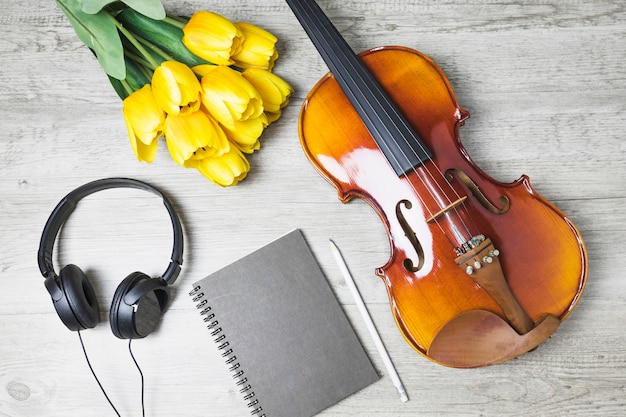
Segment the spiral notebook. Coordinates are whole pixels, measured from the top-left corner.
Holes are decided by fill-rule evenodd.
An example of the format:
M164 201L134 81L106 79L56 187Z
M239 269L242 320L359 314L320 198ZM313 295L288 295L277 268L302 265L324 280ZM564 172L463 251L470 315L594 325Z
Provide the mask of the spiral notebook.
M224 268L195 283L191 294L207 324L208 332L221 351L252 414L259 417L310 417L376 381L379 377L327 282L300 230L296 229Z

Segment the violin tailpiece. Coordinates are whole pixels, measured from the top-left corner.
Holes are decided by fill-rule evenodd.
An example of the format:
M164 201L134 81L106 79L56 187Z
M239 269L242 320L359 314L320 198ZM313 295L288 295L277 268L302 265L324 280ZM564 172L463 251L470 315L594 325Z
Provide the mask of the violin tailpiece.
M554 333L560 325L560 319L552 314L547 314L534 323L523 309L509 288L499 260L500 254L488 237L478 246L457 258L456 263L497 302L504 312L506 320L492 312L484 310L470 310L457 315L440 329L429 346L427 354L430 358L446 366L465 368L479 367L496 364L513 358L534 349Z
M517 300L511 291L506 279L499 259L501 254L494 246L492 242L488 237L481 244L468 252L456 258L457 265L466 272L468 276L483 288L497 303L502 309L507 319L513 328L520 334L524 334L530 331L534 326L534 324Z

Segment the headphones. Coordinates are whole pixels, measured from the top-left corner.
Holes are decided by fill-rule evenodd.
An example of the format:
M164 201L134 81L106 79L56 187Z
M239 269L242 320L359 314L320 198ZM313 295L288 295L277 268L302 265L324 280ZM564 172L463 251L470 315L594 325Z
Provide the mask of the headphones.
M127 178L107 178L88 183L72 191L61 200L51 214L43 230L38 253L39 268L45 279L45 287L51 296L57 313L66 327L73 331L78 331L95 327L99 320L99 310L96 295L85 273L78 266L71 264L65 265L57 276L53 265L52 256L54 244L59 231L76 207L77 203L86 196L102 190L114 188L131 188L144 190L161 197L171 219L174 235L173 247L170 264L160 278L152 278L141 272L134 272L127 276L118 286L114 294L109 315L109 321L113 334L120 339L133 339L144 338L154 330L165 310L169 297L168 286L173 284L179 275L183 256L183 235L180 221L171 203L159 190L144 182Z

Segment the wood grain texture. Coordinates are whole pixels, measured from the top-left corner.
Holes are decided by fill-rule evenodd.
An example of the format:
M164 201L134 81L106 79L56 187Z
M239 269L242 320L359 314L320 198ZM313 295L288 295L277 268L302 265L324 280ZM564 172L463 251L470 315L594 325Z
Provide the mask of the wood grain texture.
M327 69L284 2L279 0L165 1L168 11L187 15L200 7L263 26L278 35L280 57L274 69L297 89L282 118L265 132L261 150L251 158L251 176L235 188L222 189L173 162L162 144L153 165L137 163L128 144L119 100L98 65L52 0L0 1L0 121L4 132L0 145L0 417L114 415L88 371L77 339L57 318L37 268L36 253L42 228L52 208L68 191L88 181L109 176L127 176L151 182L168 194L181 214L186 234L185 263L171 306L154 335L132 344L146 377L146 415L244 417L249 413L186 294L192 282L296 227L300 227L383 379L320 414L325 417L374 416L618 416L626 414L626 289L623 241L626 231L626 149L623 128L626 124L626 7L622 1L482 1L318 0L355 51L393 43L417 49L434 58L449 78L460 104L472 114L461 131L463 142L478 165L500 181L511 181L527 173L536 189L573 218L587 244L590 266L587 288L580 303L551 339L529 354L497 366L470 370L449 369L433 364L411 349L394 326L383 284L372 271L386 262L389 254L384 227L365 202L339 203L334 189L316 174L301 151L297 135L298 109L307 93ZM56 263L75 263L86 269L95 285L102 311L102 324L83 335L94 367L122 415L139 415L139 378L127 353L127 342L114 339L105 321L116 284L134 270L157 275L165 268L172 238L166 214L159 202L136 191L110 190L84 200L63 230L55 254ZM412 400L400 404L328 248L328 237L339 245Z

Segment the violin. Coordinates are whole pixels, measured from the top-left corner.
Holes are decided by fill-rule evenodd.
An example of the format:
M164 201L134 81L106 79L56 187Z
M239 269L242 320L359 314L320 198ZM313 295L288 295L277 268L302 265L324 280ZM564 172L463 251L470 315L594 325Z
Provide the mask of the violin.
M299 119L299 136L305 154L317 171L337 189L340 200L346 202L355 197L362 198L376 211L386 228L390 246L390 260L374 271L385 283L393 316L402 335L414 349L429 359L445 366L467 368L497 364L531 351L553 334L579 301L585 286L587 274L587 255L582 237L572 221L555 206L536 192L525 174L512 183L497 182L474 163L461 142L458 131L470 114L457 103L452 87L443 72L428 56L409 48L396 46L375 48L356 55L314 0L286 0L330 70L313 88L304 100Z

